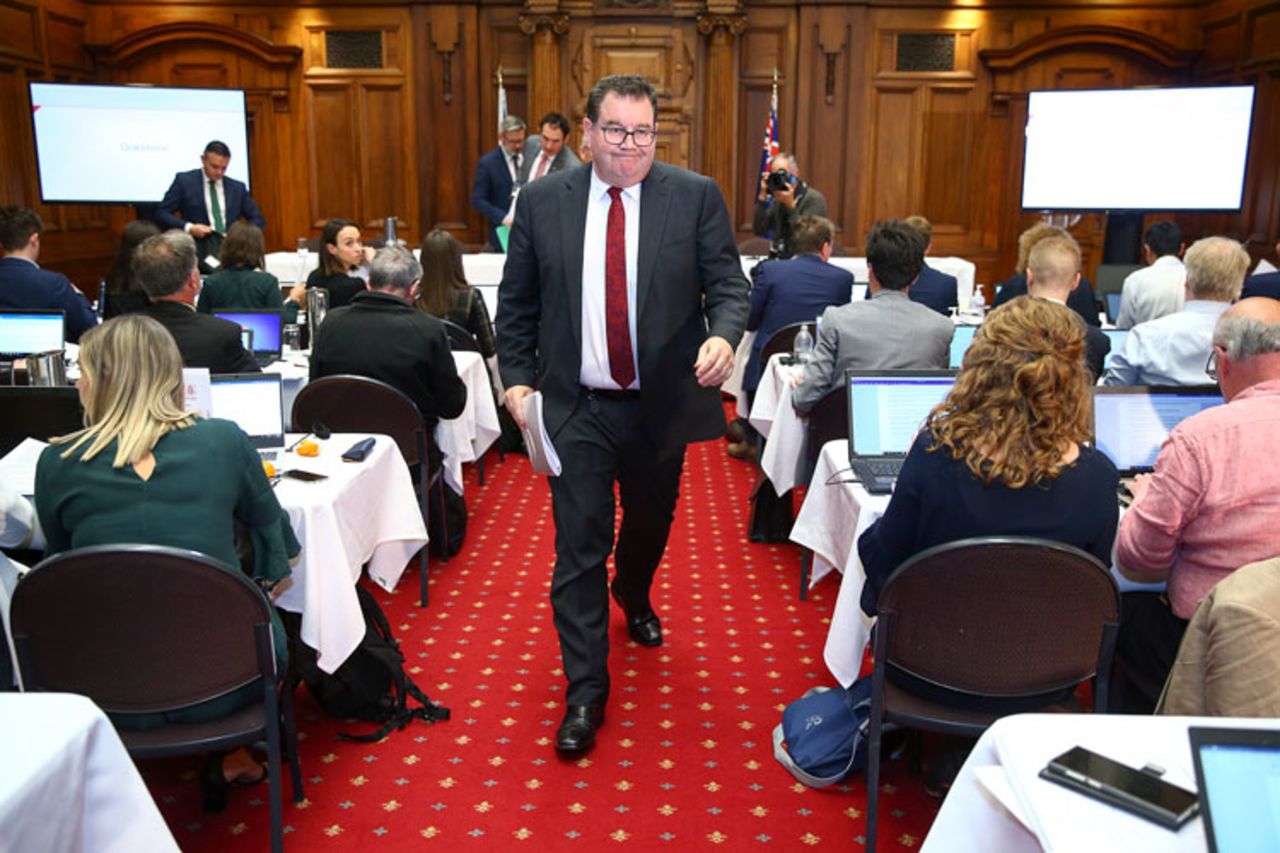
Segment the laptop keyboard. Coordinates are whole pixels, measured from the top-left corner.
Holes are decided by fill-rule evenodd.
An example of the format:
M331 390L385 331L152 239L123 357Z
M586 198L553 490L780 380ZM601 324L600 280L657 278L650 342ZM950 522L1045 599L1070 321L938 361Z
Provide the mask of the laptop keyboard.
M864 460L867 469L876 477L898 477L902 466L902 460Z

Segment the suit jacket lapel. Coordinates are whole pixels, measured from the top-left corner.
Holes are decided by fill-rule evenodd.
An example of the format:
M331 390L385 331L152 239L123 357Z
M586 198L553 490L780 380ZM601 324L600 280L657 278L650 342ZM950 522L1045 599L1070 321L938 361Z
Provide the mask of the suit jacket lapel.
M670 188L667 184L667 175L660 164L655 163L642 184L638 258L637 263L637 321L642 317L645 303L652 284L671 202Z
M562 240L564 279L570 310L569 319L575 342L575 350L581 352L582 318L582 287L583 247L591 172L590 168L569 170L562 172L554 178L549 173L543 180L557 180L563 183L559 197L560 232L563 236Z

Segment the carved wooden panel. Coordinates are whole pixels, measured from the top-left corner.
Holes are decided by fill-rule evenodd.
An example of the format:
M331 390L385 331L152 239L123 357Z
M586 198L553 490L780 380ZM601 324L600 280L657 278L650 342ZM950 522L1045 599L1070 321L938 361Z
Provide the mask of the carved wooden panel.
M900 217L908 214L916 196L916 188L920 179L920 165L919 136L922 130L919 117L923 91L920 87L907 85L880 84L875 89L870 117L871 139L867 169L863 173L869 207L868 222L887 217Z
M7 57L37 61L41 60L43 55L40 44L37 9L33 6L13 0L3 0L0 4L0 57Z
M1272 3L1265 7L1251 10L1247 13L1246 24L1246 44L1243 58L1244 64L1257 64L1280 59L1280 4Z
M413 186L409 178L412 173L413 158L405 158L404 154L412 137L408 120L403 86L399 83L387 84L366 83L361 85L359 125L364 128L378 128L376 133L360 134L360 153L361 201L359 209L363 224L367 226L382 222L387 216L396 215L412 230L416 227L417 211L409 205Z
M185 87L218 88L230 88L231 73L225 62L216 60L202 62L176 62L169 66L169 83L174 86Z
M1239 51L1240 33L1240 15L1233 15L1229 17L1206 22L1201 28L1202 48L1197 63L1197 73L1211 75L1232 71Z
M354 88L350 82L334 80L317 80L308 83L305 103L307 119L307 142L310 155L310 224L313 229L321 227L326 220L333 217L354 218L359 216L358 175L359 157L355 138L357 113Z
M85 38L85 21L49 12L46 15L46 27L48 39L50 61L53 65L66 70L86 72L90 70L91 64L84 48Z
M923 119L923 176L919 198L911 199L905 214L919 213L927 217L938 228L967 229L972 219L971 194L974 174L975 146L975 125L980 104L976 100L971 87L939 87L931 87L926 96L926 107Z

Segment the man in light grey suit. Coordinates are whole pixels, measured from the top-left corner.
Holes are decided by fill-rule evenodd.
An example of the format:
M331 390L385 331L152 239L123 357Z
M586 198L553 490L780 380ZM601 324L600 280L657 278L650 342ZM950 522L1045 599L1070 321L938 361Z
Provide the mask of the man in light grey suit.
M807 413L822 397L842 383L846 369L945 369L949 366L950 344L955 330L951 321L926 306L909 300L907 290L923 269L925 244L919 232L902 222L894 220L876 224L868 235L867 251L871 299L829 308L822 314L813 356L793 394L795 409Z
M580 165L580 159L566 146L569 130L568 120L560 113L550 112L541 119L539 135L528 138L525 144L519 180L521 186L546 175Z

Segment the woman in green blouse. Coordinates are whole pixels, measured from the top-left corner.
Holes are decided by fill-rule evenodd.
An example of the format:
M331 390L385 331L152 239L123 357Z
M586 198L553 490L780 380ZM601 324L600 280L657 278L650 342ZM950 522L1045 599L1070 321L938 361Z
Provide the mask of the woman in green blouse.
M247 222L236 222L229 229L219 253L220 270L206 277L197 302L197 311L204 313L227 310L265 308L283 310L285 324L295 322L301 301L305 298L305 286L299 285L291 290L288 298L282 300L279 282L275 276L264 271L264 239L262 231L255 225Z
M199 551L235 568L241 564L236 549L235 522L245 525L255 550L254 574L280 591L300 547L249 440L233 422L201 419L185 409L181 356L170 334L155 319L132 313L108 321L82 336L79 357L81 377L77 384L85 412L86 428L52 440L39 459L36 476L36 507L47 541L47 554L96 545L132 543L163 545ZM211 755L205 770L206 809L221 810L228 783L250 784L264 777L264 768L243 749L225 756ZM177 722L217 718L257 699L262 686L251 685L231 694L164 718ZM273 631L278 670L286 667L287 646L283 627L273 609ZM160 723L156 715L112 715L115 724L139 729Z

